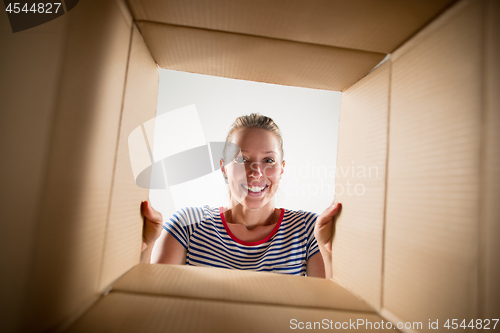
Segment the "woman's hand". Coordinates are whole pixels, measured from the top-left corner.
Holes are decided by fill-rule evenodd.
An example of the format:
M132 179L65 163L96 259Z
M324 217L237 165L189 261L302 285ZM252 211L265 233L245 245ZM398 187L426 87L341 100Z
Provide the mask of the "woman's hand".
M326 250L327 252L331 254L333 237L334 219L335 216L339 211L341 207L341 203L335 203L329 207L317 218L315 226L314 233L316 239L322 253Z
M318 254L313 255L307 262L307 276L320 277L330 279L333 277L332 264L332 245L334 229L334 218L341 208L341 203L335 203L326 209L316 220L314 230L314 235L317 241L321 256Z
M341 207L341 203L335 203L326 209L317 219L315 225L314 234L318 244L319 249L321 254L322 260L324 267L324 277L330 280L333 276L332 263L332 245L334 230L334 217L339 211Z
M160 236L162 231L163 219L161 213L160 213L152 208L149 200L141 202L141 214L144 218L143 229L143 240L141 252L143 252L147 249L153 246L155 242Z

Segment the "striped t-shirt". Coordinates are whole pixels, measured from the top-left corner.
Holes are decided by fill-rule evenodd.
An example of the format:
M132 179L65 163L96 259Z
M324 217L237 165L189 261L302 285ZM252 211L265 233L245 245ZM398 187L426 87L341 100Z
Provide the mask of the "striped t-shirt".
M319 250L314 234L314 225L318 215L310 212L282 209L279 220L271 233L262 240L254 242L247 242L240 240L233 235L227 225L221 208L205 207L187 207L178 211L162 226L183 245L187 252L186 264L196 266L207 266L234 269L262 271L305 276L307 260Z

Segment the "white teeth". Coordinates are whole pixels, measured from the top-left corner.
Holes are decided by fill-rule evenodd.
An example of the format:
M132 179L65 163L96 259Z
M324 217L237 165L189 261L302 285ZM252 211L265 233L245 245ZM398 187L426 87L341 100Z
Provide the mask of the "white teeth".
M243 187L248 190L252 192L259 192L263 190L266 186L260 187L252 186L248 186L245 184L243 184Z

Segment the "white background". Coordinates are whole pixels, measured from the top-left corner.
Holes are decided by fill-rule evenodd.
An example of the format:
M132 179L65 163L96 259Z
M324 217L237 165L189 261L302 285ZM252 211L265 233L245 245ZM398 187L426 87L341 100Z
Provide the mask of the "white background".
M335 170L337 150L338 127L341 93L337 92L284 86L224 78L160 69L160 79L157 112L158 116L174 110L195 104L206 142L225 141L230 126L238 116L257 112L270 117L277 123L283 135L284 147L285 171L275 199L276 207L320 213L334 200ZM186 206L198 206L209 205L214 207L225 206L229 203L228 188L224 181L220 170L206 176L181 184L173 186L166 190L150 190L150 200L154 208L162 213L164 220L168 219L174 211ZM164 142L175 142L176 138L163 133ZM162 149L160 140L155 140L153 150Z

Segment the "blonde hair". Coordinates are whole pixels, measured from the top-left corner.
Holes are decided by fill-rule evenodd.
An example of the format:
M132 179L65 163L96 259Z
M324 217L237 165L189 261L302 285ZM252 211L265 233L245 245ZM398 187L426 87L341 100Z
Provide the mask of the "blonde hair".
M272 118L262 115L258 113L251 113L253 114L238 117L231 126L226 139L226 143L224 147L223 153L224 159L227 153L228 147L234 132L240 129L251 128L261 128L266 130L274 134L278 142L278 146L282 162L284 158L283 141L281 132L279 128Z

